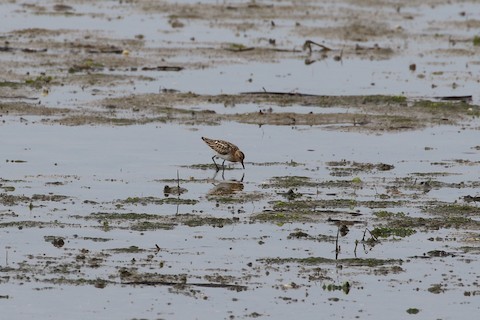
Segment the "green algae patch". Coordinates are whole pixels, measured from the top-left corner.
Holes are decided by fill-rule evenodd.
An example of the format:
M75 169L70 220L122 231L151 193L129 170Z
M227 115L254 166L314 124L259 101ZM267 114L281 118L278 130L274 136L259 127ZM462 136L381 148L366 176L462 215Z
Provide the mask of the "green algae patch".
M361 172L384 171L388 171L394 169L393 165L382 163L363 163L352 161L343 160L341 161L332 161L325 163L330 171L332 176L350 176ZM362 182L360 178L356 177L352 181L356 183L360 183Z
M224 50L236 52L240 52L254 50L254 48L252 47L248 47L242 44L236 43L229 43L225 45L224 46Z
M46 201L59 202L66 199L70 198L70 197L62 195L48 194L49 195L39 194L34 194L31 199L33 201Z
M399 228L385 227L377 227L372 230L371 233L374 237L381 238L387 238L392 236L395 237L400 237L402 238L407 237L416 233L417 232L413 229L409 228L405 228L397 227Z
M297 230L297 231L290 233L287 237L287 239L307 239L312 240L316 238L312 236L307 233L300 230Z
M376 201L359 201L355 199L340 198L338 199L300 199L288 201L278 200L269 202L271 208L255 214L251 218L251 220L269 221L275 223L315 221L322 219L330 218L333 216L337 217L341 215L354 216L361 215L355 209L360 207L373 208L386 208L399 206L402 202L398 201L388 201L384 200Z
M406 217L405 213L401 212L396 213L385 211L379 211L373 213L374 216L380 219L389 219L398 218L402 219Z
M274 211L275 210L300 211L308 210L308 212L313 214L316 212L311 212L312 210L328 208L336 209L343 208L352 208L358 206L359 202L353 199L322 199L320 200L307 200L283 201L277 201L272 203Z
M389 226L394 227L410 227L427 229L434 230L441 228L446 228L444 229L453 228L476 229L480 228L480 221L465 217L457 217L453 216L451 217L430 218L412 217L405 217L404 219L394 220L389 222Z
M57 285L70 285L74 286L87 285L91 285L97 288L103 288L107 286L107 284L114 284L116 283L110 280L98 279L87 279L85 278L71 279L63 277L58 277L60 278L54 278L42 280L46 283L49 283Z
M438 294L442 293L446 290L445 289L441 284L433 284L427 289L429 293Z
M96 124L101 125L107 125L124 126L145 124L152 123L166 123L169 119L166 117L162 117L140 118L142 119L134 118L123 118L112 116L106 116L103 114L86 114L82 115L74 114L51 120L52 123L70 126L92 125Z
M82 217L82 218L89 219L95 219L116 220L137 220L146 219L144 220L157 219L162 218L162 216L154 214L142 213L106 213L100 212L98 213L93 213L86 217Z
M412 130L425 127L430 124L442 124L449 123L453 124L463 119L464 115L475 115L480 112L477 106L465 103L451 102L434 102L427 100L418 100L409 102L405 96L323 96L300 94L257 92L250 92L239 94L202 95L189 92L163 92L159 94L148 94L114 98L108 98L103 101L103 105L113 105L120 109L127 109L134 105L141 105L140 114L145 115L144 120L151 114L158 114L159 110L167 115L167 122L182 122L194 124L206 124L215 125L227 121L263 125L281 125L285 126L300 125L332 125L341 130L368 131L387 131ZM176 111L167 114L163 110L167 106L182 104L182 106L215 104L226 105L249 104L249 103L265 105L286 106L300 105L309 106L318 106L319 109L334 106L346 106L354 108L363 108L362 112L342 113L314 113L306 114L291 112L280 113L272 112L258 112L227 114L219 114L213 111L205 112L198 112L190 110ZM385 114L385 107L390 111ZM404 109L408 106L408 112Z
M480 36L476 35L475 35L473 39L473 41L472 41L474 46L480 46Z
M116 248L106 250L115 253L139 253L147 251L147 250L139 248L138 246L129 246L131 247L121 248Z
M76 216L76 218L83 218L87 220L94 219L98 220L102 224L102 228L107 231L114 227L121 227L136 231L167 230L172 230L178 224L169 216L145 213L93 213L86 217L80 217ZM116 221L116 224L112 224L113 221Z
M362 103L365 104L396 104L405 106L407 101L407 97L400 95L369 95L363 97Z
M0 196L0 204L4 205L5 206L11 206L16 205L20 203L26 203L30 202L30 198L25 196L14 195L5 193L1 193Z
M142 273L135 269L131 269L123 268L119 270L119 273L122 284L148 284L155 285L153 284L164 285L183 285L187 283L188 278L186 274L170 274L148 273Z
M414 107L418 109L423 109L428 111L435 115L443 115L466 114L477 114L480 112L480 108L478 106L472 105L463 101L456 101L454 102L442 101L420 100L414 101Z
M475 219L465 216L467 214L458 214L461 211L471 212L472 208L471 206L458 205L446 206L440 205L441 209L438 211L435 209L430 209L436 212L445 210L440 216L432 217L411 217L402 212L397 213L386 211L382 211L374 212L373 215L378 221L387 221L388 224L377 225L373 231L375 236L384 237L394 236L403 237L413 234L415 230L419 229L424 230L436 230L442 228L447 229L451 228L476 229L480 229L480 222ZM456 212L457 214L451 214L452 212Z
M410 314L414 315L419 313L421 311L417 308L410 308L405 311L409 314Z
M25 84L34 87L38 89L42 88L42 87L47 85L51 85L53 81L53 76L41 75L34 78L29 78L25 80Z
M157 222L146 221L142 221L142 222L135 223L131 225L130 229L136 231L140 231L159 230L172 230L177 224L173 223Z
M153 204L157 205L170 204L194 205L194 204L198 203L198 200L192 199L185 199L170 197L163 198L151 197L129 197L125 199L116 201L120 204L125 204L144 205Z
M317 183L313 181L310 177L300 176L284 176L282 177L274 177L270 179L269 183L262 185L262 187L267 188L287 188L310 187L314 187L318 185Z
M26 84L21 82L5 81L0 81L0 87L6 87L13 88L17 88L22 86Z
M73 74L73 73L90 71L89 72L101 71L104 69L104 65L91 59L87 59L82 62L78 64L76 64L72 66L68 69L68 73Z
M285 166L292 167L305 166L305 163L300 163L293 160L285 162L266 162L255 163L253 162L248 164L250 164L254 166Z
M259 192L241 192L243 189L243 183L241 188L235 186L235 184L229 184L224 189L220 188L213 190L211 190L207 196L208 201L216 202L217 205L224 204L236 204L249 203L261 200L268 196L267 194Z
M280 212L265 211L254 215L251 218L252 221L269 222L279 224L303 221L311 221L308 217L303 214L298 213Z
M31 198L21 195L14 195L3 193L0 196L0 204L9 206L16 205L20 203L30 203L33 201L42 201L59 202L70 198L72 197L62 195L50 194L34 194ZM12 191L11 189L6 191Z
M205 225L209 225L215 227L221 228L226 225L232 224L234 223L233 219L224 218L208 217L195 216L191 216L191 218L184 220L183 223L187 226L192 227L196 227Z
M220 227L238 222L238 219L220 218L190 214L161 215L145 213L93 213L86 217L74 216L77 218L83 218L88 220L95 219L103 224L103 228L107 231L114 227L128 229L136 231L168 230L172 230L179 225L185 225L190 227L194 227L206 225L210 225L214 227ZM115 224L109 223L113 221L117 222Z
M185 199L170 197L168 198L164 198L163 201L164 204L177 205L194 205L198 203L199 201L195 199Z
M264 262L268 264L280 264L297 263L301 265L312 265L331 264L347 266L358 267L375 267L387 265L397 264L401 264L404 262L400 259L385 259L363 258L352 258L336 259L321 257L310 257L306 258L271 258L259 259L258 261Z
M8 222L0 223L0 228L17 228L20 230L24 228L34 228L61 227L59 228L72 227L76 225L62 223L55 221L51 222L35 221L11 221L13 222Z
M431 214L448 215L465 216L480 215L480 207L463 204L458 204L454 203L452 204L442 204L425 207L423 209L424 212L433 213Z

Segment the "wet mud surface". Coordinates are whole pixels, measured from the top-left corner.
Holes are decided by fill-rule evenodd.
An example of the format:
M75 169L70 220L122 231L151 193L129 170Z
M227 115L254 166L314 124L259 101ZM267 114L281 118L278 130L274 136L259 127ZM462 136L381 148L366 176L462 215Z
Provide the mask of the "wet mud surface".
M454 319L478 315L480 234L478 118L480 114L478 87L480 41L474 33L480 25L477 2L407 2L227 1L186 2L148 1L41 3L11 1L0 4L2 31L0 35L0 131L3 159L0 164L0 304L3 315L14 318L84 319L86 314L94 318L152 319L321 318L421 318ZM246 153L245 170L233 163L217 173L202 136L230 140Z

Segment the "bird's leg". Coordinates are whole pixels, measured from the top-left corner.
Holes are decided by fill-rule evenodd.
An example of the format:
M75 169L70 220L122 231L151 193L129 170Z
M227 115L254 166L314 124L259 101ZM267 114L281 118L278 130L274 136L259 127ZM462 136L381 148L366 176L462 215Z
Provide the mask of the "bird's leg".
M225 159L222 164L223 170L224 172L225 168L225 164L224 166L225 161Z
M212 158L213 161L216 167L217 173L219 170L219 168L217 164L214 159L215 159L215 154Z

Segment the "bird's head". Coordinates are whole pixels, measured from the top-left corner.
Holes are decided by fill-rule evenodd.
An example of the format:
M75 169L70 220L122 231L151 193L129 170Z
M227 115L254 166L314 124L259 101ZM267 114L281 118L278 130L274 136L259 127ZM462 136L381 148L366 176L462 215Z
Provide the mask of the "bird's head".
M241 163L243 168L245 169L244 163L244 159L245 157L244 153L239 150L236 151L236 156L237 156L239 160L240 158L240 163Z

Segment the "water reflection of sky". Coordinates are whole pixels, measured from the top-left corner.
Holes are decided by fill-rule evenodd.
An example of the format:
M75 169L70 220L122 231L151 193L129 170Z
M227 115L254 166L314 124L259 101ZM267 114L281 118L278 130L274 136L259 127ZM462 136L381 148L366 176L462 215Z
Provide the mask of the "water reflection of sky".
M214 174L209 170L196 170L183 167L188 165L211 163L210 149L201 141L200 136L226 139L235 143L246 153L245 181L249 190L273 176L296 175L302 176L306 175L319 180L334 179L326 166L327 162L344 160L368 163L385 163L395 165L395 170L382 173L375 173L375 177L404 177L413 173L446 172L455 174L441 178L444 182L475 181L475 166L455 164L454 160L459 159L478 161L478 153L473 149L477 132L469 129L463 130L448 126L401 133L365 134L332 130L323 130L319 127L258 126L229 123L220 126L192 127L168 124L119 127L97 126L63 127L13 123L0 127L3 152L5 160L23 160L27 163L3 163L2 178L7 179L24 179L31 180L38 175L45 176L41 183L48 181L48 176L63 175L80 177L80 181L75 181L60 188L66 188L65 192L88 198L93 197L104 201L125 198L134 194L141 196L160 194L159 185L153 180L175 178L177 169L182 178L210 179ZM285 165L259 166L254 163L284 163L293 161L305 164L297 167ZM192 184L194 194L188 195L196 197L206 193L205 185ZM226 171L227 179L240 179L243 170ZM449 201L458 197L464 190L449 190L450 194L445 194ZM85 185L96 184L103 190L76 188ZM362 179L369 180L372 174L368 173L358 173ZM122 182L110 184L107 180L112 178ZM37 191L25 189L24 193L33 194ZM451 165L447 168L432 163Z
M422 173L444 172L450 175L436 177L440 182L467 183L478 180L478 135L478 120L464 127L441 126L408 132L373 134L346 132L324 127L261 126L227 123L217 126L187 126L161 123L138 126L86 126L72 127L32 123L37 117L24 117L28 121L17 122L8 120L0 126L2 184L15 186L15 195L62 194L72 197L62 202L44 202L45 206L29 209L25 204L2 208L0 220L59 221L73 224L66 228L7 228L0 235L3 250L0 254L1 267L46 263L57 258L73 265L80 250L88 249L93 255L133 245L148 250L137 255L121 254L105 255L105 265L99 268L82 268L79 277L120 280L116 275L124 267L166 274L188 274L190 281L205 282L204 275L219 274L240 278L239 283L249 285L249 291L237 292L216 288L203 288L194 296L179 294L170 286L138 286L108 285L103 290L87 284L75 286L2 278L0 306L4 316L15 319L48 318L56 319L113 318L224 318L232 314L241 318L260 313L274 319L311 318L313 309L316 316L330 319L362 317L374 319L406 314L407 308L418 307L423 318L458 318L459 313L474 318L479 309L463 295L463 290L477 290L476 256L456 248L462 245L451 230L423 231L401 241L385 242L368 251L358 250L358 257L403 260L400 271L380 275L372 273L372 268L337 267L333 264L315 266L327 277L318 281L303 279L310 274L294 263L266 268L258 259L268 257L334 257L334 244L327 241L286 240L291 231L303 230L312 235L335 236L337 228L324 217L320 222L287 224L249 223L249 216L271 206L268 199L232 205L233 209L205 199L215 181L181 183L188 191L182 198L201 200L194 206L155 205L115 207L116 200L131 197L163 197L163 179L175 179L178 170L181 179L213 179L214 171L191 169L183 166L209 163L212 155L200 136L226 139L235 143L246 153L246 169L226 171L225 178L239 180L244 173L244 193L269 192L275 200L285 200L273 190L262 188L264 182L275 176L308 176L317 181L354 178L332 176L327 163L341 160L393 164L395 169L385 172L363 172L356 174L366 185L356 191L331 188L299 191L318 192L317 198L353 198L365 201L384 191L385 183ZM153 81L140 80L111 87L81 90L73 85L52 87L48 96L39 98L43 106L89 108L86 104L102 97L139 93L155 93L164 88L210 94L268 90L333 95L385 94L424 97L473 94L477 104L479 64L474 57L461 58L428 53L432 42L404 39L405 52L388 60L346 59L341 63L328 59L305 65L305 53L268 63L253 63L240 57L236 63L216 63L213 68L172 73L129 71L129 75L154 77ZM32 15L30 9L19 3L1 4L0 29L5 32L27 28L68 29L77 36L83 32L99 32L102 36L122 39L144 34L147 48L178 45L193 48L197 42L213 43L238 42L257 46L260 37L278 37L287 48L300 48L303 40L292 36L287 25L278 22L276 29L249 31L246 35L202 22L184 21L185 28L172 30L165 15L157 14L139 14L125 1L123 6L116 1L102 1L94 4L73 4L77 16ZM99 221L73 218L100 211L139 212L168 215L196 212L221 217L239 216L241 223L221 228L178 226L174 229L139 232L121 229L103 230ZM439 31L439 21L478 19L478 3L453 3L448 5L424 6L401 9L402 13L414 15L414 19L404 19L401 26L405 31L423 28L427 39ZM362 221L342 241L341 258L353 258L353 243L361 237L374 209L359 207ZM478 195L475 188L435 188L420 197L453 203L465 195ZM207 104L198 107L225 113L255 111L264 107L251 104L230 108ZM347 280L353 284L351 294L322 290L323 284L343 284ZM439 249L453 251L459 258L423 259L426 252ZM140 261L151 253L166 266L134 264L132 257ZM48 236L65 237L67 245L61 250L44 240ZM274 111L317 112L316 108L295 106L287 108L273 106ZM431 284L450 282L445 292L435 295L427 291ZM415 216L422 215L420 208L406 206L393 208ZM1 53L0 59L23 62L24 57ZM193 58L186 53L168 61L181 64ZM472 37L472 30L456 29L454 37ZM243 1L212 1L208 3L239 4ZM299 289L281 289L298 281ZM319 112L349 111L330 107ZM108 242L95 242L88 238L109 238ZM68 33L60 35L57 41L70 40ZM305 164L295 167L287 165L290 160ZM153 251L156 243L163 249L159 254ZM409 71L410 63L416 63L417 71ZM446 40L440 48L453 48ZM304 21L304 25L315 26L315 21ZM85 200L98 201L99 205L88 204ZM41 279L43 274L25 275ZM458 159L472 161L460 165ZM241 278L245 273L253 275L247 279ZM262 167L265 162L278 164ZM20 164L9 160L25 160ZM459 239L466 235L460 230Z
M412 32L413 36L381 40L378 46L392 48L395 53L391 58L384 60L345 58L342 63L332 60L334 53L330 53L328 58L305 66L304 59L319 59L315 54L309 58L305 52L294 54L292 59L278 59L269 63L261 63L245 60L240 52L236 60L228 59L226 64L213 58L214 67L198 70L186 69L180 72L128 72L127 75L154 77L154 81L135 80L134 84L117 87L118 92L152 93L164 88L208 94L231 93L266 90L271 91L301 92L325 95L364 95L377 94L404 95L410 97L428 97L460 95L473 95L475 104L480 101L477 92L478 80L476 75L480 74L480 64L471 56L452 57L452 53L442 55L434 50L441 49L471 49L471 43L463 41L472 37L472 31L454 28L459 34L444 33L451 29L440 31L438 25L449 21L453 24L478 19L474 12L478 4L472 3L463 4L410 7L402 8L401 14L412 15L412 19L400 19L396 15L393 21L402 23L390 28L401 27L404 33ZM274 28L260 25L239 38L237 31L200 20L186 20L184 28L172 29L169 24L169 16L156 13L142 13L129 4L118 5L107 1L93 7L86 4L72 5L78 15L31 14L33 9L16 4L3 4L4 13L0 22L3 32L28 28L64 29L69 30L69 26L75 26L75 37L81 36L81 32L98 32L106 37L122 39L132 39L139 34L144 35L146 48L181 46L192 49L204 46L220 47L226 43L241 43L254 46L263 46L259 40L267 37L279 39L283 49L300 49L305 39L292 36L292 26L285 25ZM72 91L68 87L52 89L54 97L42 99L47 102L61 101L63 96L67 101L86 102L94 98L87 92ZM192 56L190 49L184 53L171 58L166 62L180 65L197 60L201 62L205 58ZM461 41L454 45L446 38L442 41L435 38L446 35ZM408 70L411 63L416 63L416 72ZM333 47L339 50L341 42L334 41ZM360 45L371 46L378 42L372 41ZM110 90L99 87L106 94ZM306 24L315 22L306 19ZM64 37L69 37L68 33L59 36ZM358 10L366 9L359 5ZM141 54L132 51L132 55ZM462 10L467 15L461 16Z

